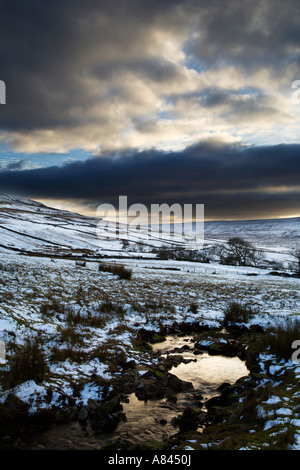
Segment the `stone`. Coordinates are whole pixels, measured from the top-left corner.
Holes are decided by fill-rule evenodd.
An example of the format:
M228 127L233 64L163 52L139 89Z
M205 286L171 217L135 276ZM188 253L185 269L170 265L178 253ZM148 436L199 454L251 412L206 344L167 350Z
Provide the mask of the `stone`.
M173 404L175 404L177 401L177 397L174 395L168 395L166 398L167 402Z
M95 412L92 421L91 425L92 429L95 434L109 434L114 431L121 420L126 420L126 416L122 411L123 407L120 402L120 396L115 396L110 400L100 405Z
M200 392L196 391L196 393L195 391L193 395L196 399L200 400L203 400L204 397L203 396Z
M181 432L195 431L198 427L198 414L197 410L192 407L189 407L185 408L182 415L178 419L178 423L180 431Z
M116 411L119 411L123 409L122 405L120 403L120 398L117 396L114 397L108 401L100 405L97 410L97 414L107 415L108 413L112 413Z
M197 421L199 425L204 425L206 423L207 419L207 413L203 412L202 412L197 415Z
M167 339L163 336L158 334L154 334L151 339L151 342L155 344L161 342L163 342Z
M79 410L77 418L80 421L84 421L86 420L88 416L88 412L87 408L83 407Z
M172 374L169 374L168 381L168 386L173 390L178 392L183 391L188 391L193 389L193 385L191 382L187 382L180 379L176 376Z
M217 391L221 391L220 392L229 387L231 384L227 382L225 382L221 384L217 389Z
M154 373L155 378L157 378L157 379L166 383L168 378L167 374L166 374L163 372L159 370L156 370Z
M171 420L171 424L174 428L175 427L178 425L178 417L173 417Z
M123 370L134 369L136 368L136 362L133 360L129 360L131 361L126 361L123 365Z
M168 422L164 419L162 419L158 422L162 425L166 425L167 423Z
M112 418L108 418L101 420L96 421L92 423L92 428L95 434L109 434L113 432L116 428L119 422L119 419L115 417L110 417Z
M97 409L100 405L99 401L98 401L94 399L89 398L87 403L88 409L89 411L93 411Z

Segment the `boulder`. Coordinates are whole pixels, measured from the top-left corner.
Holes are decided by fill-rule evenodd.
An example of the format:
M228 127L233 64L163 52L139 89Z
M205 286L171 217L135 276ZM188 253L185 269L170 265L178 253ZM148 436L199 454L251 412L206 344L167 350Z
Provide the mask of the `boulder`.
M79 411L77 417L78 421L85 421L87 419L88 415L88 409L86 407L82 407Z
M111 399L99 405L91 414L91 426L95 434L108 434L114 431L121 420L125 420L126 418L125 414L122 412L123 408L120 402L120 396L116 396Z
M136 362L134 360L130 360L123 363L123 370L134 369L136 368Z
M177 392L179 392L193 390L193 384L190 382L184 381L180 379L176 376L170 373L168 375L168 386L173 390Z
M177 424L179 427L180 432L186 432L193 431L197 430L197 429L199 425L199 410L196 409L192 407L188 407L186 408L185 408L182 415L178 417Z
M163 336L156 333L151 337L151 343L155 344L158 343L166 341L166 338Z
M158 367L156 370L152 369L145 373L142 377L140 381L135 384L134 390L136 395L138 399L143 400L161 398L168 395L179 392L193 390L193 386L191 382L187 382L180 379L176 376L170 373L160 370Z

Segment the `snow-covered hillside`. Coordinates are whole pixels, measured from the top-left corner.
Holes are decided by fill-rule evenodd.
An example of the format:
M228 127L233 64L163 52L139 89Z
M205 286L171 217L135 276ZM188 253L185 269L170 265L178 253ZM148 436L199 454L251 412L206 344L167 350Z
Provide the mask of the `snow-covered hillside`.
M0 248L12 251L30 252L51 255L60 254L67 254L71 251L82 254L117 253L122 251L123 240L120 236L116 236L116 227L111 223L102 221L99 229L99 219L75 213L48 207L38 202L19 198L15 198L5 195L0 195ZM159 233L152 232L150 237L142 230L130 230L125 238L134 244L141 243L145 245L156 246L170 242L168 235L161 237ZM172 241L176 244L182 244L182 237Z
M206 222L205 227L205 238L210 239L227 240L231 237L238 236L249 241L255 245L270 247L279 247L292 248L300 244L300 217L296 218L256 220L232 221L226 221Z
M66 254L96 255L101 254L108 254L126 256L128 251L137 252L144 251L143 256L147 257L152 247L169 244L185 246L185 240L179 233L174 237L166 232L162 234L154 230L150 234L144 230L129 230L123 238L119 235L116 239L116 229L114 225L109 223L102 223L99 232L99 219L49 207L35 201L4 195L0 195L0 249L28 253L46 254L52 256ZM267 253L273 253L275 258L280 254L286 257L290 249L298 245L300 238L300 218L293 218L289 219L258 220L250 221L221 221L205 223L205 244L217 243L228 240L231 236L239 236L250 241L257 247L264 247ZM132 250L124 250L124 239L130 242ZM145 250L140 250L141 246Z

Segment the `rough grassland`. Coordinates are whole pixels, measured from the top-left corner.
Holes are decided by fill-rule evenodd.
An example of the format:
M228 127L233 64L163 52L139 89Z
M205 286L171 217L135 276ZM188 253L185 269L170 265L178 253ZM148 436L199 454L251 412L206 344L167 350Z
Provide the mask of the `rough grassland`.
M73 260L58 260L3 254L0 266L0 339L6 344L6 363L1 368L3 377L7 376L15 358L30 340L36 340L45 361L43 365L43 375L33 382L28 379L24 382L2 380L1 402L5 403L10 387L16 386L15 395L30 405L30 412L35 413L38 409L61 405L68 396L84 404L89 398L101 399L103 390L90 382L93 375L109 381L118 371L119 363L133 359L141 366L151 365L152 355L137 340L137 333L141 327L158 333L175 324L197 324L220 326L224 318L224 311L230 302L235 301L249 305L257 313L249 320L249 324L257 324L264 328L284 321L289 317L298 317L300 301L299 280L294 278L281 278L257 271L256 276L249 276L245 270L231 269L200 273L177 270L180 265L174 261L174 269L164 269L164 264L152 266L151 261L127 263L132 272L131 279L123 280L111 273L99 271L97 262L87 262L85 266L76 266ZM274 389L274 393L283 402L295 408L296 396ZM260 436L264 444L269 442L268 429L262 428L260 434L255 433L255 440ZM246 444L236 437L237 441L227 443L229 447L242 447ZM256 448L260 445L253 439L247 447ZM267 411L270 418L274 415L271 407ZM80 383L79 392L73 393ZM277 408L275 419L280 413ZM217 439L210 436L210 442ZM281 428L282 437L285 428ZM202 447L206 445L204 437Z

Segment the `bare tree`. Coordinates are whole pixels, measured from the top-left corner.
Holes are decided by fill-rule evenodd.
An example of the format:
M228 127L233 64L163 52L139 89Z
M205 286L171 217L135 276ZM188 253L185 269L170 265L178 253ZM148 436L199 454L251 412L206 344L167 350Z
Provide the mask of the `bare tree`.
M297 259L297 263L296 273L300 276L300 247L298 247L290 251L290 254Z
M233 237L228 240L228 252L227 256L225 260L226 260L228 264L236 264L240 266L254 266L258 265L263 258L263 252L257 249L249 242L245 240L240 237Z
M208 258L212 259L213 261L216 257L222 264L227 255L227 248L224 243L220 244L222 243L210 246L207 250L206 249Z

